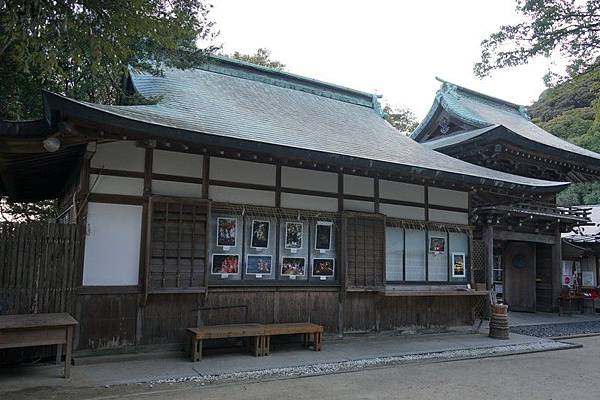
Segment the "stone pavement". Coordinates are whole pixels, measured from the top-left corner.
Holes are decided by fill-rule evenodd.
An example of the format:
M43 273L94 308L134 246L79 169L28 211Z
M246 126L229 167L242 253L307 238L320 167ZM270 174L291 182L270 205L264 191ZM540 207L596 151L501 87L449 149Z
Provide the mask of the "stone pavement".
M534 313L520 312L513 312L509 311L509 322L510 326L516 326L539 325L552 324L571 323L593 321L600 321L600 314L568 314L560 316L558 313L548 313L538 312Z
M342 340L335 338L330 338L323 343L323 350L319 352L303 349L300 344L291 343L273 346L271 355L264 357L255 357L240 350L235 352L208 352L201 362L191 363L185 353L146 353L142 355L81 358L77 359L70 381L59 378L62 368L56 365L23 366L0 368L0 393L44 387L68 388L85 387L98 387L179 379L227 374L329 363L340 363L357 360L364 360L420 354L449 352L453 354L468 354L460 351L466 350L487 349L488 354L494 351L512 353L505 346L534 351L549 345L556 347L556 342L523 335L511 334L510 340L498 340L489 338L483 333L479 334L458 332L454 333L419 335L404 335L389 333L353 337L347 336Z

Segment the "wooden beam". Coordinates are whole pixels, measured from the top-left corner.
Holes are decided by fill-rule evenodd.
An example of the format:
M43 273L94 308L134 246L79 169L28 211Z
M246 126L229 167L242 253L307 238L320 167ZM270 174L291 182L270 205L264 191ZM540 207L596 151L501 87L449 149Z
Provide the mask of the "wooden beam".
M558 310L558 301L562 287L562 251L561 234L560 225L558 222L555 226L555 233L554 231L555 242L552 246L552 260L551 269L552 291L552 306L553 310Z
M379 178L377 177L375 178L374 179L374 210L375 214L380 212L380 208L379 189Z
M486 286L486 290L492 290L493 280L493 262L494 264L493 248L494 234L493 225L487 224L483 227L483 231L482 233L485 250L485 264Z
M208 199L209 195L210 177L210 156L208 155L204 155L203 161L202 180L202 198L204 199Z
M344 209L344 174L340 172L338 174L338 191L337 195L338 199L338 212L342 212Z
M276 190L275 197L275 207L281 207L281 190L282 192L281 185L281 175L282 169L281 164L278 163L276 167L276 179L275 192Z
M505 231L501 230L496 230L494 233L494 238L497 240L516 241L533 242L535 243L550 244L552 245L556 243L556 239L554 235L549 235L526 233Z

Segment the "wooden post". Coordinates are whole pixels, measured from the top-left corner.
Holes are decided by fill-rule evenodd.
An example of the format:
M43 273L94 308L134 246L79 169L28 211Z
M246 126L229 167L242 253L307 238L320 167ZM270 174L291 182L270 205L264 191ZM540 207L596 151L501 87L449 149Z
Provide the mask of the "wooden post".
M485 265L486 287L487 290L493 290L493 265L494 261L493 252L493 225L488 224L484 225L482 233L485 251Z
M552 290L552 307L553 311L557 311L559 304L559 298L562 287L562 246L560 224L561 223L557 222L555 228L555 242L552 246L552 264L551 268Z
M67 329L66 339L67 343L66 344L65 359L64 376L66 379L70 378L70 372L72 355L73 333L73 326L68 326Z

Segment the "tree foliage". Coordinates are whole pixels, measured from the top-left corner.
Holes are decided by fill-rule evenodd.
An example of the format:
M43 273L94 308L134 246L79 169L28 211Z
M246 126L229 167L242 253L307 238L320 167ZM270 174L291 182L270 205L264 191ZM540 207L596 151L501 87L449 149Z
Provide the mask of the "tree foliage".
M474 71L476 75L482 77L488 75L492 70L524 64L536 56L548 56L556 50L560 52L562 57L570 61L568 69L569 75L573 77L594 63L600 52L600 2L596 0L517 0L517 12L523 16L524 21L513 25L502 25L499 31L492 34L481 43L481 61L475 64Z
M385 105L383 109L384 114L384 118L395 128L401 132L405 134L409 134L417 127L419 123L416 117L412 111L408 108L396 107L388 105Z
M0 119L16 120L42 117L41 89L45 89L77 99L95 102L113 104L123 100L122 81L128 66L158 74L167 66L186 68L202 62L206 53L214 49L209 46L203 49L198 46L199 41L209 42L213 37L213 23L209 18L210 5L201 0L137 0L119 1L32 0L0 2L0 102Z
M32 203L14 202L8 201L6 198L0 199L0 221L9 222L21 222L44 221L52 220L57 217L58 208L57 207L57 200L46 200Z
M258 48L254 54L245 54L235 51L230 57L243 61L267 67L277 70L281 71L285 70L286 65L279 61L271 59L271 50L264 48Z
M43 117L41 90L47 90L81 100L109 104L140 100L124 98L123 79L128 67L159 74L167 67L188 68L203 62L207 53L216 49L208 43L214 38L214 24L209 18L210 5L203 0L138 0L116 1L88 0L84 1L66 0L28 0L0 2L0 112L0 120L19 120ZM2 197L0 201L0 219L14 221L46 220L56 216L56 201L50 200L34 203L13 203ZM203 49L198 44L202 42L206 44Z
M544 91L536 102L528 108L534 122L547 131L555 135L582 147L600 153L600 64L596 64L583 73L578 75ZM600 184L573 184L557 197L558 204L565 205L600 204Z

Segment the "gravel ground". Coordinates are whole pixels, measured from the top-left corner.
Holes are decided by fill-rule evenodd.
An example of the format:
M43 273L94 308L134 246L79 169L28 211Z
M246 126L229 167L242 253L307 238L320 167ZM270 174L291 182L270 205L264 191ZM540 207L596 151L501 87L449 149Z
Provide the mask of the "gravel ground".
M550 324L526 326L512 327L510 328L510 332L532 336L541 337L556 337L571 336L600 333L600 321L590 321L586 322L565 323L555 324Z
M185 383L195 383L201 386L237 382L247 382L296 377L314 376L362 370L370 368L395 366L420 361L446 361L484 357L554 350L571 347L573 345L551 341L539 341L541 342L464 350L455 350L418 354L347 361L332 363L322 363L297 367L277 368L225 374L187 377L151 381L144 384L162 384Z

